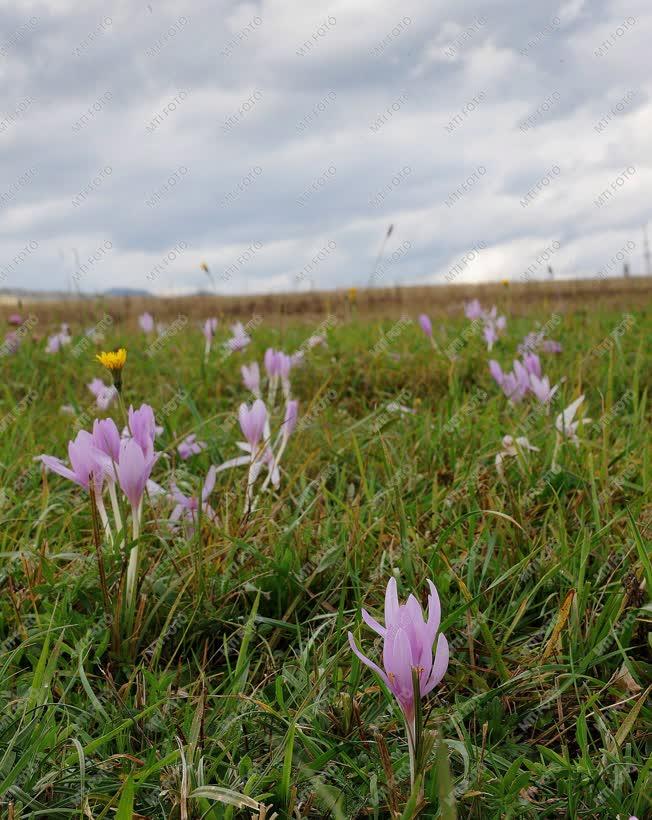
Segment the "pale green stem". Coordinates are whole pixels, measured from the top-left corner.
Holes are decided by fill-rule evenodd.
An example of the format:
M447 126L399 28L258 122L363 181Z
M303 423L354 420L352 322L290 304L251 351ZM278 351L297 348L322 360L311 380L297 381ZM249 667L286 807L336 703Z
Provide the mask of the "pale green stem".
M109 489L109 494L111 502L114 520L115 522L116 532L120 532L123 526L121 516L119 504L115 484L113 481L108 483Z
M132 535L135 543L130 552L126 583L126 602L130 616L130 624L135 608L136 583L137 581L139 554L138 541L140 530L140 504L138 508L132 506Z

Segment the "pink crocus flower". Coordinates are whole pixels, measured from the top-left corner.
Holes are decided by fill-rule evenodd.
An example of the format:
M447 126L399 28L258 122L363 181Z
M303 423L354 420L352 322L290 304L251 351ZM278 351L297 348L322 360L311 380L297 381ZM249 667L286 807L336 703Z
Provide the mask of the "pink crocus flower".
M260 385L260 370L257 362L254 362L249 365L242 365L241 371L243 382L246 388L251 391L256 398L261 398Z
M481 305L478 299L474 299L469 302L465 304L464 311L467 318L472 321L478 319L482 318L484 315L484 310Z
M526 367L519 361L515 360L513 363L513 370L516 380L518 391L521 398L526 395L530 387L530 374Z
M551 388L549 379L546 375L541 378L530 372L529 377L530 388L540 403L548 405L559 388L559 384Z
M497 361L493 359L489 361L489 369L493 378L500 387L504 385L505 376L500 365Z
M251 338L240 321L231 326L232 336L226 343L227 348L233 352L241 350L250 344Z
M577 435L577 431L580 423L591 423L591 418L585 418L574 420L576 413L584 399L584 395L581 395L558 415L556 419L555 426L561 437L568 438L576 447L579 446L579 439Z
M264 355L264 365L268 378L269 385L268 394L268 404L273 408L275 404L275 397L281 375L283 353L272 348L268 348Z
M241 404L239 411L239 421L243 434L250 446L253 454L259 446L264 431L268 416L266 406L262 400L256 399L250 409L246 403Z
M106 385L101 379L96 377L87 386L88 388L95 397L97 408L105 412L111 404L116 400L118 394L116 388L112 385Z
M543 352L556 354L562 352L562 345L558 341L550 340L544 340L542 343L541 348Z
M290 401L290 381L289 377L292 366L292 360L290 356L282 352L277 353L278 359L278 368L282 386L283 393L286 401Z
M132 536L135 543L130 552L127 570L125 593L130 613L135 612L137 578L138 574L140 522L143 497L154 465L158 457L153 451L149 452L144 451L134 434L134 437L121 440L119 458L117 466L117 477L121 488L130 503L132 514Z
M155 322L153 316L149 312L145 312L139 316L138 321L140 327L144 333L148 334L153 332L155 328Z
M383 669L358 649L351 631L348 635L349 644L356 656L378 676L396 698L405 718L410 753L411 771L414 778L415 726L415 710L413 676L414 671L418 672L419 696L423 699L442 679L449 664L449 649L446 637L439 632L441 611L438 593L433 583L428 579L429 591L427 619L417 599L411 594L405 604L399 605L396 580L392 576L387 585L385 597L385 626L381 625L364 608L361 612L363 621L383 639Z
M497 472L501 480L505 480L503 465L504 460L508 457L520 457L524 460L528 451L539 451L538 447L531 445L527 437L518 437L515 439L509 435L505 435L502 440L502 451L497 454L495 458L495 464Z
M71 337L65 333L61 332L48 337L45 353L56 353L71 342Z
M426 336L431 337L433 332L432 328L432 324L430 318L425 314L420 314L418 318L419 325Z
M23 321L22 317L19 313L14 313L9 315L7 320L9 324L16 326L21 325Z
M0 349L0 356L2 355L15 354L18 350L21 344L21 339L18 333L12 331L6 334L4 343Z
M42 463L50 470L72 481L88 491L92 479L97 494L99 495L105 479L110 470L110 462L96 446L90 433L82 430L77 435L75 439L68 444L68 454L71 467L67 467L61 460L53 456L43 454L39 457Z
M528 352L523 357L523 364L528 373L534 375L540 379L542 375L542 372L540 360L537 354L533 352Z
M196 440L196 434L189 434L177 447L178 452L181 459L186 460L191 456L199 454L203 450L207 448L205 442L199 441Z
M385 603L385 627L376 621L364 608L361 612L363 621L384 640L383 657L384 671L357 648L352 633L348 633L349 645L359 659L376 673L396 697L407 720L414 721L414 691L412 681L412 669L419 671L420 696L424 697L441 681L448 667L449 651L447 639L443 634L438 634L441 614L439 596L433 582L428 579L429 591L427 619L424 619L422 608L412 593L405 604L399 605L396 579L391 577L386 588Z
M483 331L483 335L486 342L488 351L492 350L495 343L498 339L498 335L495 324L492 322L487 322L484 326Z
M95 446L115 463L119 462L121 440L119 431L115 423L112 419L106 419L100 420L96 419L93 424L93 442Z
M121 439L117 473L120 486L129 501L135 517L137 517L146 486L156 459L154 453L146 455L142 448L135 438Z
M171 498L177 503L170 516L170 522L175 523L184 520L188 522L190 532L194 531L194 527L197 521L200 504L200 498L193 496L186 496L179 489L176 484L172 484ZM208 520L213 521L217 520L217 515L213 508L209 505L207 500L214 488L216 480L216 469L213 465L208 471L201 492L201 508L204 515Z
M280 375L278 355L278 352L272 348L268 348L265 352L264 357L264 365L268 378L271 379Z
M282 436L287 439L292 433L296 427L298 419L298 410L299 402L296 400L291 400L286 403L285 414L282 429Z
M154 441L157 430L154 414L152 407L143 403L138 410L134 410L132 405L129 407L128 416L128 430L131 436L140 447L145 457L150 458L154 449Z
M82 430L77 435L74 441L70 441L68 445L68 454L71 467L67 467L60 459L47 455L41 455L38 459L50 470L72 481L88 491L92 481L96 506L108 540L112 540L111 530L102 495L104 483L111 476L112 466L110 459L97 447L91 434Z
M202 330L205 338L205 359L207 359L210 353L213 341L218 325L218 320L214 316L205 320Z

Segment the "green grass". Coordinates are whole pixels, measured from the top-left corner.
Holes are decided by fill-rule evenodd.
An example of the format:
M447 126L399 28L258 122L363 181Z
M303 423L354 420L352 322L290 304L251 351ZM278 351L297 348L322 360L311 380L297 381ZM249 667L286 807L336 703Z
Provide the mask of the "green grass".
M101 373L91 354L49 356L29 339L15 356L3 359L0 524L0 815L17 818L160 818L411 817L407 747L398 709L349 650L345 632L351 629L371 655L380 653L358 610L380 614L389 574L397 573L402 598L412 591L425 601L427 577L438 586L452 661L444 679L424 704L429 726L443 739L427 770L422 818L652 817L650 745L650 529L652 316L639 305L633 326L613 340L623 313L590 310L565 315L554 334L565 346L561 355L541 355L553 383L565 377L552 417L534 413L531 398L513 409L491 379L481 338L471 337L454 366L434 354L415 322L400 329L377 356L371 350L395 324L348 321L329 331L329 348L310 351L305 366L293 372L293 390L309 420L289 441L280 491L262 496L254 513L243 517L245 469L221 473L210 501L220 517L217 527L205 521L190 541L174 535L164 524L170 508L146 505L141 546L140 603L133 640L119 642L112 627L126 551L101 547L109 601L103 600L88 496L32 460L42 452L65 456L75 419L59 411L64 403L95 417L86 383ZM202 363L203 337L190 325L167 341L157 355L147 358L142 334L115 324L106 345L128 347L124 403L151 403L164 430L156 445L168 452L152 476L167 487L171 470L181 484L196 491L210 464L235 456L239 432L233 411L247 398L238 367L261 356L268 345L295 351L314 328L296 324L280 332L261 324L248 351ZM585 414L605 424L583 428L579 450L566 443L556 455L561 469L553 472L554 414L584 391ZM507 484L497 482L494 460L504 434L525 435L538 447L521 471L513 458L506 465ZM510 366L520 339L550 315L544 310L511 321L493 356ZM185 463L176 458L177 441L193 430L209 449ZM460 318L434 331L443 349L469 325ZM405 415L390 411L397 400L418 412ZM450 777L456 809L443 801ZM630 390L621 410L605 417Z

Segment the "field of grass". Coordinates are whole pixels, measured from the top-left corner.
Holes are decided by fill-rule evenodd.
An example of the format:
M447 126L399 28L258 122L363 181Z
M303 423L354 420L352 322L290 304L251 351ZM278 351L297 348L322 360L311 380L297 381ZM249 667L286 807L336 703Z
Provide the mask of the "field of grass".
M200 516L194 533L169 527L170 500L144 498L136 607L126 618L124 590L132 531L109 543L94 516L88 493L33 460L44 452L66 458L67 441L99 417L112 416L121 429L125 420L120 404L98 412L86 383L108 375L94 358L96 350L126 346L123 405L150 403L161 426L152 478L168 491L172 477L187 495L197 494L209 468L239 454L238 406L251 398L240 377L240 365L262 359L266 347L297 351L323 319L258 323L248 348L227 355L221 347L229 332L222 324L206 364L202 334L194 319L160 337L156 351L131 319L104 326L105 342L78 347L84 328L102 320L102 308L80 323L67 305L73 342L54 355L30 332L16 353L1 358L0 431L0 816L10 818L461 818L644 818L652 816L650 538L652 319L649 298L631 297L629 306L559 304L547 298L511 312L506 293L507 330L490 355L461 310L433 327L441 351L458 341L455 361L435 351L416 323L418 308L406 312L411 321L370 319L351 304L327 330L327 346L315 346L291 372L292 393L299 401L299 424L286 445L279 488L259 495L253 511L245 512L246 466L220 472L209 501L217 517ZM425 769L422 798L411 789L405 729L397 703L348 647L348 629L365 652L380 662L381 644L359 617L363 607L382 622L385 587L393 574L402 601L412 592L424 604L430 578L438 588L451 661L443 680L422 702L428 731L436 733ZM489 357L510 368L522 338L553 317L562 353L540 355L545 372L560 388L547 415L531 396L513 407L489 375ZM585 399L578 447L556 438L555 416L583 392ZM494 461L504 435L526 436L537 451L505 461L505 481L499 481ZM176 447L191 432L208 446L184 462Z

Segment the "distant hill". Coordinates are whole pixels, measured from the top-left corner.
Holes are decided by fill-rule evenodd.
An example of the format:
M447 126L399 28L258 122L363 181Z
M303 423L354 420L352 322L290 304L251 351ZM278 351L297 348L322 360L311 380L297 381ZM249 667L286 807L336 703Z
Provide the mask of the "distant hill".
M154 297L149 291L143 289L125 288L113 288L104 291L103 295L114 297L124 297L122 296L131 297Z
M0 292L0 302L19 300L36 301L62 301L84 299L94 299L101 295L112 298L121 297L156 298L155 295L144 289L120 288L112 288L98 293L83 293L64 291L33 290L21 288L2 288Z

